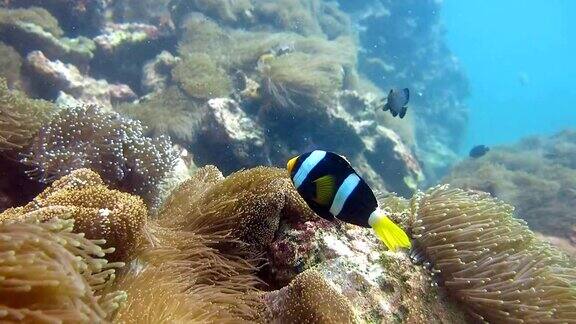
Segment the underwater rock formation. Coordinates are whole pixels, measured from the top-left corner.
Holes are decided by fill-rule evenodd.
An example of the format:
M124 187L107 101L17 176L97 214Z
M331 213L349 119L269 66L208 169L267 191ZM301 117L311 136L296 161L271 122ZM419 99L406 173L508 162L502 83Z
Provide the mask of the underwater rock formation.
M85 37L71 38L61 37L62 33L57 21L45 10L40 8L18 9L13 10L0 8L0 40L16 48L21 55L25 56L30 52L34 50L39 50L46 54L50 59L57 59L82 66L86 66L93 56L93 51L95 48L93 41Z
M535 137L527 138L512 146L496 147L479 159L469 159L462 162L454 168L444 181L458 187L488 192L492 195L508 202L515 206L519 217L527 221L531 229L548 235L566 239L573 233L572 229L576 224L576 210L573 208L576 204L576 130L567 130L549 137Z
M105 20L105 8L108 3L106 0L84 0L80 1L74 0L19 0L17 1L7 1L3 4L11 8L16 8L20 7L25 8L33 6L39 6L45 8L58 19L59 23L67 33L76 34L84 34L91 36L98 32L102 26Z
M102 292L114 282L116 270L122 263L109 263L105 258L110 250L101 248L102 240L88 240L83 235L71 232L75 221L55 219L44 223L37 223L32 214L27 214L25 222L0 221L0 320L14 322L101 322L109 320L122 301L126 299L126 294L121 291Z
M137 96L127 85L121 84L110 84L105 80L96 80L88 76L83 75L74 65L64 63L58 60L54 61L49 60L41 51L32 51L26 58L26 66L40 91L48 96L56 99L56 101L65 106L71 96L73 99L72 105L87 104L97 105L111 111L112 103L119 103L134 100Z
M231 99L225 98L214 98L207 102L200 120L199 135L191 149L199 156L195 162L200 164L213 163L220 165L223 172L228 173L238 169L256 164L266 164L268 157L265 153L264 146L264 130L249 116L242 110L238 103Z
M417 248L415 258L426 260L438 272L449 292L478 320L492 322L568 322L573 320L576 313L576 261L550 245L539 240L528 228L524 222L513 217L513 207L490 197L488 193L450 188L446 185L433 188L426 193L414 199L411 206L413 221L412 229Z
M128 261L136 245L141 238L143 226L147 217L147 208L139 197L113 190L108 189L98 174L87 169L78 169L57 180L31 202L25 206L7 210L0 215L0 221L7 219L14 220L22 219L33 213L38 221L46 221L56 217L74 219L74 225L73 232L78 233L84 233L88 239L105 239L106 243L100 244L105 248L115 248L106 256L109 261Z
M127 191L141 196L151 209L158 205L158 185L172 170L176 161L176 156L168 139L164 137L150 138L145 136L140 123L123 117L114 112L107 112L95 106L78 106L61 110L50 123L43 126L33 141L25 157L22 161L33 168L29 173L30 177L44 183L48 183L77 169L88 168L97 172L107 184L114 188Z
M316 277L337 292L336 300L345 300L352 308L354 316L362 322L387 322L398 321L407 323L433 321L451 323L462 323L466 321L466 316L447 296L444 288L438 287L425 269L413 264L406 254L387 252L384 246L370 230L349 225L332 223L318 218L311 220L293 218L282 222L274 242L270 244L267 255L269 267L264 268L265 280L274 287L287 285L310 271L314 271ZM331 312L346 315L346 307L334 308L325 303L308 305L309 309L288 309L279 304L282 299L282 292L290 288L283 288L278 292L273 292L266 295L267 304L271 304L273 314L281 318L288 318L294 313L309 316L330 316ZM322 294L322 292L309 289L307 294Z
M411 95L409 113L414 115L418 145L418 154L423 164L429 183L434 183L448 171L449 167L457 161L457 151L463 141L468 119L468 109L463 101L469 94L467 79L457 59L451 52L444 40L444 30L440 19L443 5L441 1L423 1L419 0L391 1L370 0L364 1L340 0L341 9L350 14L354 23L359 26L359 37L363 50L359 56L359 69L365 72L368 78L386 91L397 86L410 88Z

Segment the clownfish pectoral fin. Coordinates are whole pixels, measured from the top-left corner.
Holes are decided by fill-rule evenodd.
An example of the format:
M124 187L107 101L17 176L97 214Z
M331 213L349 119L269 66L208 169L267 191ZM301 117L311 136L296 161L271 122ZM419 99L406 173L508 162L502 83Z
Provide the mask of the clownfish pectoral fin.
M332 175L327 175L319 178L313 181L316 186L316 195L314 199L319 204L324 206L328 206L334 195L336 190L335 185L335 179Z
M394 251L400 248L411 248L411 242L408 236L402 229L383 213L379 208L370 215L369 222L370 225L374 230L379 239L382 240L389 250Z

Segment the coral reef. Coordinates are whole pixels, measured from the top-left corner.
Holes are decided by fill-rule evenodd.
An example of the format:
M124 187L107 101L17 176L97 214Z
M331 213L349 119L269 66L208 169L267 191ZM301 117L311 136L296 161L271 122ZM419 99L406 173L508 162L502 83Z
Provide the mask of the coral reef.
M413 0L401 1L382 1L378 0L360 1L351 1L341 0L342 9L350 14L359 31L359 38L364 50L359 56L359 69L365 72L367 77L386 91L395 86L409 87L412 94L409 113L415 117L418 155L423 163L428 183L436 183L457 160L457 152L463 141L468 119L468 109L463 101L469 94L469 84L457 58L451 52L444 40L444 31L441 20L442 2Z
M170 87L142 99L136 104L128 104L118 105L115 109L122 114L141 121L146 128L146 133L153 136L168 135L175 143L184 144L191 142L194 138L196 128L197 129L201 114L199 105L190 99L176 86L170 86Z
M205 99L227 96L231 91L231 83L224 71L216 65L208 54L200 53L190 53L182 58L182 60L177 63L172 71L172 76L187 94L194 98Z
M92 58L95 47L94 42L88 38L84 37L72 38L60 37L63 31L59 29L58 22L45 10L41 8L17 9L13 10L0 8L0 39L13 47L23 56L34 50L41 50L45 55L51 59L58 59L76 64L82 66L86 66Z
M202 164L215 162L226 173L256 164L264 164L268 161L264 149L264 132L255 121L244 112L236 101L225 98L216 98L208 101L200 117L199 135L192 146L193 151L198 155L196 162Z
M0 222L4 219L21 219L33 213L38 220L44 221L67 214L74 219L74 233L84 233L88 239L105 239L104 248L114 248L114 252L107 255L107 259L113 261L128 261L136 245L141 238L143 226L147 217L147 208L139 197L106 188L99 175L87 169L79 169L57 180L48 188L27 205L6 211L0 215Z
M369 229L334 223L316 218L308 220L295 217L283 219L273 242L268 246L267 257L269 264L261 272L265 280L273 287L282 287L292 282L300 275L313 271L316 278L320 279L335 290L337 296L330 297L344 300L352 307L354 316L361 322L404 322L411 323L428 321L450 323L466 323L466 316L447 296L445 289L436 285L426 270L412 263L406 254L387 252L382 244ZM288 309L283 307L281 294L272 292L265 296L273 315L282 318L290 317L292 313L304 312L308 316L326 316L333 312L337 314L346 314L346 307L333 308L329 303L314 304L308 305L307 309ZM404 212L407 204L395 197L382 206L390 206L400 201L401 205L396 210ZM309 294L320 295L322 291L310 290ZM283 287L281 292L290 288Z
M19 0L17 1L6 1L3 5L16 8L21 7L25 8L33 6L41 6L47 10L58 19L59 23L67 33L76 34L82 33L90 36L98 31L104 23L105 7L108 1L102 0L84 0L80 1L74 0Z
M176 157L168 140L162 137L154 139L144 136L141 124L123 117L116 113L104 111L96 106L79 106L65 109L58 113L51 122L42 127L33 141L23 162L33 167L30 173L31 177L45 183L49 183L60 177L80 168L89 168L100 174L106 183L115 188L140 195L151 208L158 204L158 184L174 167Z
M58 60L54 61L49 60L41 51L32 51L26 58L26 66L34 80L38 89L48 97L56 98L56 101L65 106L69 101L73 101L71 105L86 104L92 104L111 110L112 103L117 103L130 101L136 98L136 95L131 88L123 84L110 84L105 80L96 80L88 76L84 76L74 65L64 63Z
M7 151L20 150L29 145L33 137L39 130L43 124L50 120L51 116L55 110L54 105L47 101L30 99L21 93L16 91L9 91L6 80L0 78L0 153L4 153Z
M48 322L101 322L109 320L121 301L127 298L123 291L103 293L104 289L111 285L115 276L115 270L122 264L106 262L105 256L110 250L104 250L99 246L103 241L86 239L83 235L71 232L75 221L54 219L45 223L36 223L33 215L29 214L25 222L0 221L0 317L1 321Z
M488 192L494 196L509 202L517 208L518 216L527 221L533 230L549 235L567 239L572 234L571 229L576 223L576 212L573 207L576 202L576 131L567 130L549 137L538 137L526 138L516 145L494 148L482 158L465 160L454 168L444 181L458 187Z
M480 320L491 322L545 322L549 321L566 322L573 320L576 309L576 262L549 245L537 239L524 223L512 217L514 208L491 197L486 193L451 189L447 186L440 186L431 189L419 198L414 199L412 206L414 221L412 230L420 249L418 257L429 261L442 277L443 283L454 297L463 303L470 313Z

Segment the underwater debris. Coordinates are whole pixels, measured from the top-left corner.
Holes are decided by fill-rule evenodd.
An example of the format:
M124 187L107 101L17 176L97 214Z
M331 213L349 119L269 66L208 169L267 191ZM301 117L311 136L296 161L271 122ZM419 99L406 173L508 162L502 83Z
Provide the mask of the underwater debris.
M293 281L288 286L276 291L267 293L264 298L271 312L269 321L273 322L288 323L355 323L359 322L354 313L354 309L348 300L339 292L328 283L320 273L314 270L308 270L295 277Z
M10 91L5 79L0 78L0 154L9 151L19 151L30 144L34 135L38 132L42 125L50 120L51 116L55 113L56 108L52 103L42 100L36 100L27 98L24 94L16 91Z
M105 239L106 243L101 245L105 248L115 248L107 256L108 261L128 261L133 254L137 244L142 237L142 230L148 214L144 202L138 197L130 194L108 189L98 174L87 169L79 169L55 181L31 202L25 206L7 210L0 215L0 222L4 219L20 220L33 213L38 221L46 221L56 217L74 218L74 233L84 233L88 239Z
M576 312L576 262L548 244L538 240L523 222L513 217L513 207L490 197L487 193L454 189L446 185L433 188L412 201L413 234L425 257L440 274L444 284L454 298L460 301L473 316L481 321L496 322L550 321L567 322L573 319Z
M142 197L150 209L158 205L158 184L174 168L176 155L169 140L165 137L151 138L144 136L141 123L122 117L117 113L105 111L95 106L78 106L61 110L51 122L41 128L22 162L34 168L29 173L30 177L44 183L50 183L76 169L88 168L98 173L106 183L113 188L136 194Z
M101 249L102 240L87 240L83 235L71 232L75 221L55 219L44 223L35 223L33 215L29 214L27 222L0 221L0 320L5 321L46 322L101 322L109 320L127 295L121 291L102 292L114 281L116 268L122 267L122 263L108 263L104 257L112 251Z

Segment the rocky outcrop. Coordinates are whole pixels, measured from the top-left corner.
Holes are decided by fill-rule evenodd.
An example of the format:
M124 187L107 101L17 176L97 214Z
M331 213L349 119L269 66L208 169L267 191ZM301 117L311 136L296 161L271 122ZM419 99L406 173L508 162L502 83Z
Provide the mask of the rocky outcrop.
M263 270L271 276L267 280L274 286L284 286L312 270L339 296L349 304L358 322L393 322L398 321L408 323L426 322L465 323L467 318L447 296L443 288L438 287L428 271L420 266L412 264L408 254L387 252L371 230L344 224L336 224L320 219L313 220L289 220L282 223L274 241L270 246L268 252L269 267ZM266 296L268 305L277 305L294 285L290 284L289 288L283 288ZM321 298L323 292L317 289L309 292ZM332 307L323 303L325 314L330 314ZM341 311L345 309L343 305Z
M105 80L97 80L82 74L75 65L64 63L58 60L52 61L47 58L41 51L34 51L29 54L26 59L26 66L30 73L35 76L34 80L38 83L38 88L43 89L41 91L57 98L56 101L64 105L93 104L103 107L109 110L112 109L112 104L134 100L137 96L127 85L119 84L110 84Z

